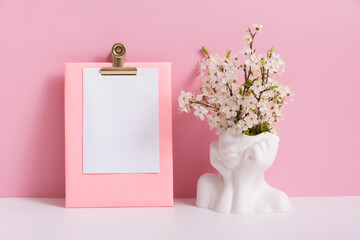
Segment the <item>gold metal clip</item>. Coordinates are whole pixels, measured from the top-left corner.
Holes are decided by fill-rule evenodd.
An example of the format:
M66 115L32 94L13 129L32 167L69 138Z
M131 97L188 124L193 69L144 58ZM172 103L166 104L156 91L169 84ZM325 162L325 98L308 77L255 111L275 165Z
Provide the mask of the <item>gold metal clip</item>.
M101 68L101 75L136 75L137 73L137 68L133 67L125 67L125 60L126 50L123 44L119 43L117 43L113 45L111 53L112 53L113 61L113 66L111 67L107 67Z

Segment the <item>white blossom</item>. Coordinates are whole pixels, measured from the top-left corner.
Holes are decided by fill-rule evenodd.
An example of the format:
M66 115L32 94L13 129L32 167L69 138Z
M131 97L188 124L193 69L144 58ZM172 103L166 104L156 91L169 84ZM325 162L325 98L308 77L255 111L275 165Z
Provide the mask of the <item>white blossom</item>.
M188 110L187 105L188 105L191 98L193 98L193 94L188 92L186 93L183 91L181 91L178 98L179 106L181 111L188 112Z
M244 119L246 123L246 124L248 127L249 128L253 127L253 126L258 124L258 122L257 115L255 114L251 111Z
M244 39L246 44L250 44L252 41L253 40L251 36L247 35L243 37L245 38Z
M259 61L256 57L256 55L254 54L250 56L250 58L245 61L245 63L246 65L251 67L251 71L253 71L254 72L259 70L260 68L259 64L258 66Z
M261 24L253 24L253 26L256 32L257 31L261 33L263 32L261 31L263 27Z
M199 69L201 76L201 78L204 74L206 70L206 66L207 68L206 64L206 60L204 59L201 61L199 61Z
M239 129L246 130L248 129L248 127L246 123L246 121L241 119L241 120L238 121L237 125Z
M266 99L269 99L274 97L276 93L272 90L267 90L262 93L262 97Z
M244 48L240 53L245 56L248 56L252 54L253 52L250 48L246 47L248 48Z
M241 104L246 107L248 111L253 110L256 108L256 99L252 98L254 97L249 96L247 97L246 97L244 102Z
M233 106L227 106L223 107L221 111L224 113L225 113L226 117L227 118L236 117L237 115L237 111L239 108L239 106L235 105L231 105Z
M258 68L256 71L251 73L252 78L255 79L259 77L260 77L261 73L261 72Z
M257 106L258 104L258 108L262 115L268 115L272 114L270 112L270 105L269 101L265 100L266 99L262 99L258 102Z
M205 118L205 116L204 115L208 113L208 110L206 109L202 106L198 107L200 106L196 106L195 105L194 110L195 108L194 115L200 118L202 122Z
M254 81L252 86L249 88L254 91L255 94L258 94L266 88L264 87L266 86L262 85L262 81L261 80L258 80Z
M242 133L243 129L238 127L237 125L233 125L233 126L227 129L227 133L228 132L232 135L238 135Z

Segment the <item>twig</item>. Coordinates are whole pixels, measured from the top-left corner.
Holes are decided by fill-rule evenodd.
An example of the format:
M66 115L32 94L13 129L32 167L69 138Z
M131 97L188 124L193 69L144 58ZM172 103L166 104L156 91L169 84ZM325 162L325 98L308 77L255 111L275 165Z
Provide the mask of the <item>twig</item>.
M215 109L217 108L208 104L203 103L196 101L198 102L190 101L189 102L194 104L198 104L211 108Z

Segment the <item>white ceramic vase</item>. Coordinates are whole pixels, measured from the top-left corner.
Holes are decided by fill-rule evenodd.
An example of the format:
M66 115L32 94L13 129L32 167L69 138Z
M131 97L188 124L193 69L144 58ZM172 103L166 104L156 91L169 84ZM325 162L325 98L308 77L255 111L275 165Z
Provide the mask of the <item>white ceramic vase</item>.
M277 153L279 141L279 137L270 133L263 133L255 136L241 135L234 136L227 134L220 135L218 140L214 140L210 145L210 161L213 167L218 170L219 174L214 174L208 173L201 176L198 180L196 206L203 208L208 208L214 211L224 213L242 213L279 212L292 211L290 200L286 194L274 188L267 184L264 178L264 172L271 167L275 159Z

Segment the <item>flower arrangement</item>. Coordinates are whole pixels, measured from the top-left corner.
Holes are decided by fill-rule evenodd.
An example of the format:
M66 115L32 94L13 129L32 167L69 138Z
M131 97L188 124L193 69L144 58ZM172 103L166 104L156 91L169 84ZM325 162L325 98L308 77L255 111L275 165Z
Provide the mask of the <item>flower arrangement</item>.
M254 39L257 34L262 32L263 25L254 24L252 29L247 30L248 35L244 36L246 47L238 54L233 54L228 49L225 57L221 57L216 54L211 55L205 47L201 47L205 56L200 63L200 71L202 79L201 93L196 96L190 92L181 91L178 98L180 110L187 113L193 111L195 116L199 117L202 121L207 120L211 130L215 127L217 135L227 132L233 135L241 133L252 136L265 132L277 133L274 124L283 118L282 113L282 109L286 104L285 98L290 97L294 95L288 86L284 86L277 81L276 77L285 71L285 63L275 51L273 47L264 54L257 54L254 44ZM244 79L242 83L239 80L242 75Z

